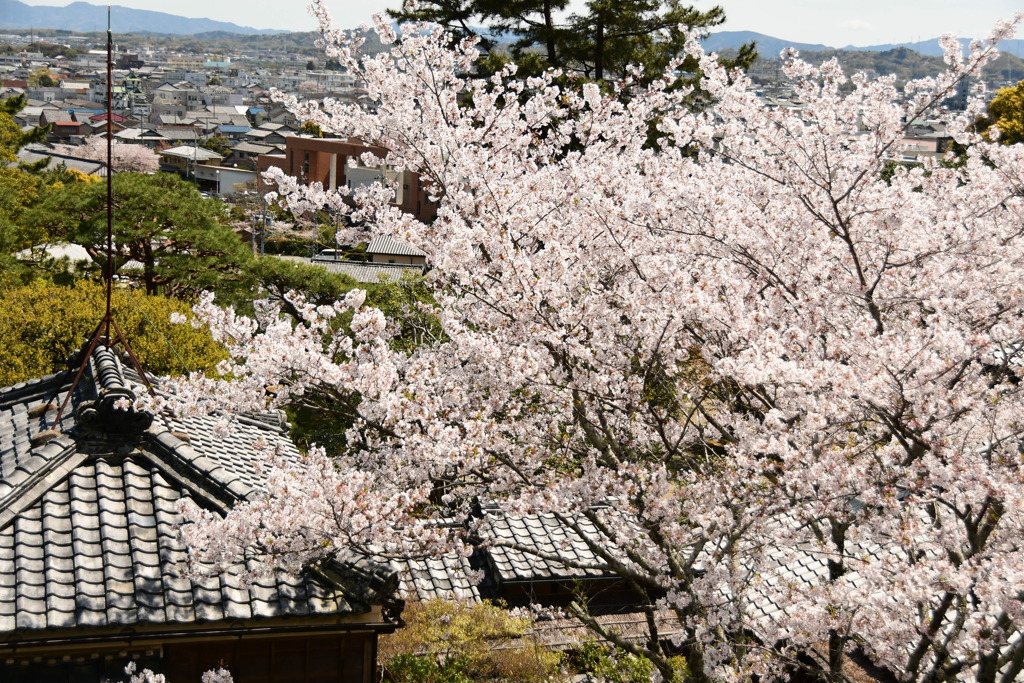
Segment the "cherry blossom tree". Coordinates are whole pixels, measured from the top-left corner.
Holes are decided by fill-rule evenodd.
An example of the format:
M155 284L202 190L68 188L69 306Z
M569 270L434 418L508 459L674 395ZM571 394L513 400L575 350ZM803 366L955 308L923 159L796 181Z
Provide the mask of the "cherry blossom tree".
M317 93L321 93L323 90L321 86L317 81L307 80L299 84L298 87L299 92L304 96L309 96Z
M1024 671L1024 468L1020 448L1024 402L1018 369L1024 330L1024 146L993 145L971 131L972 111L946 124L967 155L961 165L930 158L883 175L887 163L900 160L905 124L929 111L994 54L994 43L1015 31L1008 21L963 58L954 39L944 38L949 71L940 78L896 88L892 78L846 77L833 60L816 68L788 54L786 73L804 106L794 110L767 107L741 73L728 74L692 40L687 53L699 60L711 106L693 109L671 75L642 88L624 80L613 96L588 83L574 91L555 85L557 74L517 81L514 66L486 80L471 76L477 52L470 41L454 51L437 31L413 30L400 43L382 20L376 30L392 50L364 61L317 3L326 51L363 80L374 107L286 100L300 119L389 150L385 158L361 160L419 172L439 204L437 220L427 225L389 205L392 189L378 185L356 191L354 217L427 252L439 331L412 350L389 343L396 326L355 291L333 306L314 306L294 295L298 326L269 304L252 320L203 300L195 309L234 354L220 379L197 377L178 388L175 410L250 410L303 402L313 395L352 422L343 453L311 452L301 464L269 461L267 491L220 520L196 510L187 534L199 564L215 565L243 554L262 553L270 568L296 569L345 547L383 558L447 550L489 535L478 503L498 504L507 514L550 513L589 544L588 568L616 573L636 594L650 626L645 642L627 642L576 605L574 613L597 633L652 662L667 681L682 677L676 653L693 681L769 679L810 661L831 681L845 680L844 653L859 651L903 680L1012 682ZM275 174L279 197L294 210L325 206L346 212L343 196ZM559 554L524 545L518 549L559 562ZM663 634L664 614L677 625Z
M159 170L159 158L157 154L143 145L124 143L117 140L113 140L111 153L114 172L154 173ZM58 145L58 152L91 160L105 162L107 158L106 139L102 134L90 137L83 145L76 146L70 145Z

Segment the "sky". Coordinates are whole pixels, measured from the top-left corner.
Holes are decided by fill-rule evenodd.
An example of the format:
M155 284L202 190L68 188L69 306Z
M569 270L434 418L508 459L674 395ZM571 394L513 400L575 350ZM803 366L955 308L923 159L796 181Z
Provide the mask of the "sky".
M996 21L1024 8L1022 0L716 0L690 0L696 9L707 9L717 4L725 8L727 21L722 30L749 30L796 42L820 43L835 47L911 42L933 38L950 31L969 37L984 37ZM111 0L113 4L139 9L170 12L187 17L203 17L258 28L275 28L287 30L314 30L315 23L306 10L304 0L178 0L171 5L164 0ZM369 21L373 13L398 5L403 0L326 0L338 28L350 28ZM22 0L32 5L67 5L66 0ZM1024 41L1024 29L1020 29L1016 37ZM584 0L572 0L579 7Z

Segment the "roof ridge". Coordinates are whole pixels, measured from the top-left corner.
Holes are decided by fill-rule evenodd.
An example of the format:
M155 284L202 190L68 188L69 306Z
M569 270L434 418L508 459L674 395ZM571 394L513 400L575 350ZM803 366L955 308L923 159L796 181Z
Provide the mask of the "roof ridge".
M58 372L34 378L5 387L0 388L0 407L13 403L21 402L30 397L45 391L52 391L54 382L64 375L66 379L62 386L71 384L71 378L63 372Z
M134 406L136 395L129 385L124 367L113 348L98 344L89 358L92 379L97 396L94 401L82 401L75 410L76 420L79 426L88 432L115 440L131 440L142 435L154 421L155 415L147 411L138 410Z
M209 457L200 453L190 444L167 429L151 430L146 434L150 453L179 480L226 512L234 502L243 500L252 492L252 488L239 477Z
M70 435L62 434L39 448L25 462L20 464L11 475L0 480L0 529L4 528L26 509L34 504L49 490L63 481L72 470L93 455L78 450L76 441Z

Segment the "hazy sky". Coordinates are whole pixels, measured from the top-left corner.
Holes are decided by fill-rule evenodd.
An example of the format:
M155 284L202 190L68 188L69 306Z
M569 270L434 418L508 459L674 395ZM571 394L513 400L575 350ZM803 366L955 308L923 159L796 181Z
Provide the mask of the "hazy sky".
M836 47L917 41L932 38L949 31L973 37L986 35L995 21L1023 8L1022 0L717 0L690 0L695 7L704 10L718 3L726 10L728 21L723 28L729 30L750 30L797 42L822 43ZM162 0L113 0L113 4L135 8L169 12L190 17L204 17L259 28L276 28L288 30L313 30L314 23L301 0L178 0L174 4ZM344 29L368 21L373 13L399 4L402 0L327 0L336 24ZM66 0L22 0L33 5L67 5ZM578 6L583 6L583 0L572 0ZM1016 37L1024 39L1024 29Z

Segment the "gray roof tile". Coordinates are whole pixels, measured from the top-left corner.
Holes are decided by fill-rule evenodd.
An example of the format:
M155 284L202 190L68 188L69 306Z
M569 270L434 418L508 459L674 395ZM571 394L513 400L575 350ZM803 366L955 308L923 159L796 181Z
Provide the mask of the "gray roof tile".
M375 236L369 243L366 248L366 253L371 254L416 256L426 256L425 252L409 244L400 241L390 236Z

